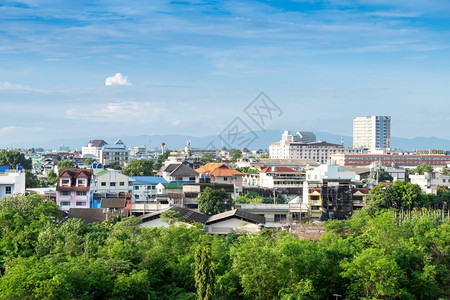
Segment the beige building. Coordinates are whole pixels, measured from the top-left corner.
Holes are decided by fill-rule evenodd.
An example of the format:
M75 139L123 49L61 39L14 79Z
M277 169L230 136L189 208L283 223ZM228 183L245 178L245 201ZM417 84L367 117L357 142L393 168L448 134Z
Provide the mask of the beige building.
M365 117L356 117L353 121L353 148L367 148L372 150L379 149L385 149L391 147L391 116L369 116Z

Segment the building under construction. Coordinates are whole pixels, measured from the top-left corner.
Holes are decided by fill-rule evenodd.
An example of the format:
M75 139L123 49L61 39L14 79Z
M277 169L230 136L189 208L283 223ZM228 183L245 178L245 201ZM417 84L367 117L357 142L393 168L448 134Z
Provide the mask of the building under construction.
M320 219L324 221L330 219L345 219L351 216L353 212L352 183L350 179L322 179L321 187L322 203L322 215Z

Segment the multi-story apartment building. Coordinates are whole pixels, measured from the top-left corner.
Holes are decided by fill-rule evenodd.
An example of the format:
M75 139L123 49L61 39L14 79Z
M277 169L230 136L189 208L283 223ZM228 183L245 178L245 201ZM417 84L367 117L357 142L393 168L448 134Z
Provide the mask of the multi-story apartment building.
M365 117L356 117L353 121L353 148L367 148L372 150L379 149L385 149L391 147L391 116L369 116Z
M267 167L261 170L259 174L259 186L262 188L267 188L272 189L276 188L297 187L301 187L303 182L305 179L305 174L297 171L291 168L281 166L277 167Z
M307 143L316 142L316 137L314 133L312 132L298 131L294 133L288 131L284 131L282 135L282 140L283 140L287 142L300 142Z
M416 174L409 176L411 183L416 184L420 186L423 192L431 194L436 194L439 187L450 188L450 175L444 175L438 172L426 172L422 175Z
M120 139L113 144L108 144L103 146L100 151L100 161L104 166L108 166L113 163L116 163L123 167L128 164L129 158L129 150Z
M343 153L350 154L355 153L361 153L364 151L361 149L344 148L342 145L329 143L322 141L309 143L295 142L291 142L283 140L279 142L271 143L269 147L269 157L272 159L307 159L315 161L321 164L325 164L329 161L331 154Z
M90 201L95 188L93 171L90 169L60 169L56 190L56 203L60 206L62 210L69 211L70 208L90 208Z
M345 154L341 153L331 155L331 162L341 166L367 166L374 162L380 162L382 166L390 167L394 166L399 167L415 167L421 165L422 163L426 163L433 166L445 166L450 163L450 155L410 155L376 154Z
M120 172L116 170L109 170L95 169L95 191L101 193L101 192L116 193L123 192L128 193L132 193L133 189L133 183L134 179L129 176L125 175Z

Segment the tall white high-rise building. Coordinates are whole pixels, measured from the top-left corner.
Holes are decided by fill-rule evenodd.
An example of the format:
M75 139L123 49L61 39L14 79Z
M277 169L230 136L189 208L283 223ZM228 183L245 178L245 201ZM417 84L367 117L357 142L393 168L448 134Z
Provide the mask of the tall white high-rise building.
M358 117L354 118L353 123L353 147L356 148L362 147L372 149L383 149L391 147L391 116L368 116L366 117Z

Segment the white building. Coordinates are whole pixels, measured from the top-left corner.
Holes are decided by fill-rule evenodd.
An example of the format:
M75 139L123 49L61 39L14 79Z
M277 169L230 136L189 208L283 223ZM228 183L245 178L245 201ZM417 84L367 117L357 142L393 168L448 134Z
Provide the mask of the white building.
M358 117L354 118L353 123L353 148L367 148L372 150L390 148L391 146L391 116L368 116L366 117Z
M19 172L13 171L8 170L10 169L5 169L0 172L0 198L11 196L15 194L25 194L25 172L23 171Z
M422 175L417 174L415 175L409 175L411 183L416 184L420 186L423 192L430 194L436 194L438 187L442 186L443 187L450 187L450 175L444 175L438 172L426 172Z
M101 150L103 146L107 145L107 142L103 140L90 140L86 146L84 147L82 147L82 157L92 157L99 158L100 156L100 150Z
M120 172L116 170L109 170L111 169L104 170L98 169L94 169L95 179L95 191L98 193L106 192L113 193L121 193L119 192L132 193L133 191L133 183L134 179L129 176L125 175Z
M271 143L269 147L269 157L272 159L307 159L315 161L321 164L326 164L330 159L330 155L339 153L348 154L358 154L364 151L360 149L344 148L342 145L329 143L323 141L307 143L291 141L287 141L283 139L279 142Z
M316 142L316 137L314 133L312 132L296 131L298 132L294 133L288 131L284 131L282 135L282 140L286 141L287 142L301 142L305 143Z

